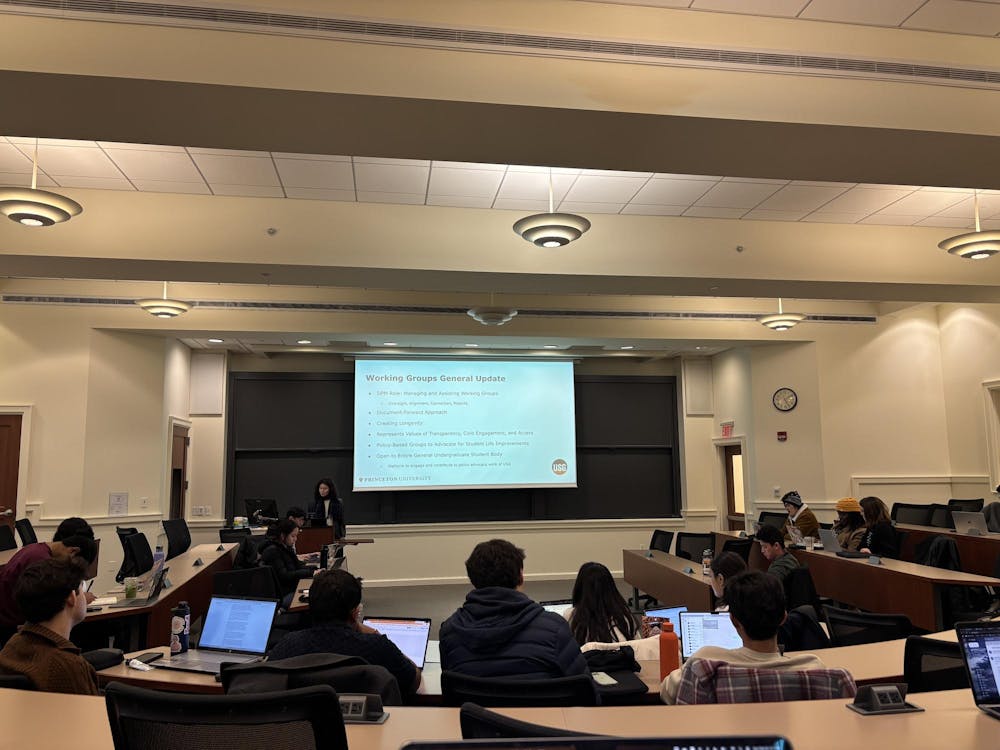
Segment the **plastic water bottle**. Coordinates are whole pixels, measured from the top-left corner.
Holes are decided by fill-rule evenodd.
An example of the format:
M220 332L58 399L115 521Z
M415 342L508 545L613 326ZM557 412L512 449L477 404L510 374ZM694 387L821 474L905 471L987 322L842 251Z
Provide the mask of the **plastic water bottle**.
M153 557L154 567L156 567L157 563L162 563L165 559L165 554L162 545L157 545L154 552Z
M190 608L187 601L181 601L171 612L170 654L178 654L186 652L189 647L190 623Z
M680 664L679 641L672 622L668 620L661 623L661 631L659 639L660 680L665 679L670 673L679 668Z

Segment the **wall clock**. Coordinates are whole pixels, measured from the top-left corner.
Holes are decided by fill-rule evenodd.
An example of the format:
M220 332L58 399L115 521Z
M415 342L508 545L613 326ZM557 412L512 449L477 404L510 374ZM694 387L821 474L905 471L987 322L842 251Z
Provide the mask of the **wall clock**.
M783 412L788 412L794 409L797 404L797 395L795 391L787 387L782 387L775 391L772 397L772 402L775 408Z

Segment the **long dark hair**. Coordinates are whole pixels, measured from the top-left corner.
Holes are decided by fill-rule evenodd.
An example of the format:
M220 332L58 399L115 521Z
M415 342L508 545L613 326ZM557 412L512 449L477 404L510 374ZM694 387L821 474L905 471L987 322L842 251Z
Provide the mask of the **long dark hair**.
M880 522L891 523L890 518L886 507L884 503L880 498L873 496L868 496L859 501L863 510L864 520L870 529Z
M618 590L608 567L596 562L587 562L581 566L574 584L572 595L573 611L570 625L573 636L580 645L592 641L609 643L618 640L612 632L615 627L628 641L636 638L636 625L626 602Z
M328 499L332 502L339 498L335 485L330 478L321 478L316 484L314 491L314 503L318 504L320 502L324 500L319 493L319 489L320 485L326 485L329 489Z

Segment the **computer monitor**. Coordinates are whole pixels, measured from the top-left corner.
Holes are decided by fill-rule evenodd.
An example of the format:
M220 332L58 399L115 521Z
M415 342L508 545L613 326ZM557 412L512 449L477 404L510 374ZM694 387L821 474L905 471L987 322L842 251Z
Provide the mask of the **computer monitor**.
M244 500L247 517L251 525L265 525L277 521L280 517L278 511L276 499L258 498L248 498Z

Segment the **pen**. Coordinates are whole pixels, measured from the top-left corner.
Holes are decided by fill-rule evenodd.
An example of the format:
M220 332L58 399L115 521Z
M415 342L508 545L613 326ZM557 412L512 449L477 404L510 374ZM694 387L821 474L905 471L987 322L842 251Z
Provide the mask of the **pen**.
M94 579L89 579L91 580L88 580L85 588L85 592L90 592L92 586L94 581Z

